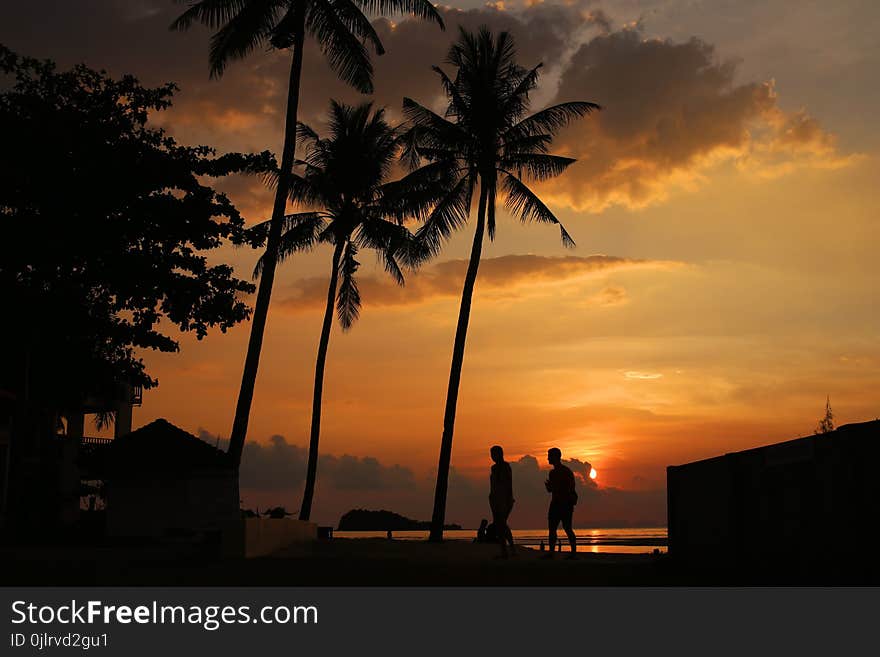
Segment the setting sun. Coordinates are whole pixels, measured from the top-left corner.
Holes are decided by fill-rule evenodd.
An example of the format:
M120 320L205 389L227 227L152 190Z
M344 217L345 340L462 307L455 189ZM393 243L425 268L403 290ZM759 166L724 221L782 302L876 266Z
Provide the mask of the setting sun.
M597 472L595 468L591 468L589 475L590 479L591 479L595 480L597 477Z

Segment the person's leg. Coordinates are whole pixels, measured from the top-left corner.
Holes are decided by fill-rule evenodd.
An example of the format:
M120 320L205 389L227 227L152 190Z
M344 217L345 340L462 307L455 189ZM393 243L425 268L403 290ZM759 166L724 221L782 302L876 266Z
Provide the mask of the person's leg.
M506 531L506 539L512 551L514 551L515 546L509 521L509 516L512 511L512 507L508 509L504 519Z
M551 503L548 513L548 531L549 555L552 556L554 551L557 539L557 528L559 521L556 511L555 506Z
M497 510L493 509L493 520L496 530L497 539L500 546L501 556L505 558L508 556L507 551L507 535L509 531L507 524L507 518L503 510Z
M573 507L569 507L563 515L562 521L563 527L569 541L571 554L574 555L576 552L576 535L572 527Z

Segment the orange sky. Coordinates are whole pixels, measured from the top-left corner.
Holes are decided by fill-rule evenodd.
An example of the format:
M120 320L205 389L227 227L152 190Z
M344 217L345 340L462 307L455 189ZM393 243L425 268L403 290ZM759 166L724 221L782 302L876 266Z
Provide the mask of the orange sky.
M566 252L552 227L522 226L502 216L496 241L488 245L475 296L460 396L452 465L482 488L489 445L502 442L513 459L558 445L566 455L593 463L601 487L662 493L666 466L812 432L829 395L839 424L880 415L876 247L880 142L874 123L880 103L873 77L880 61L875 40L880 10L861 3L810 4L791 17L784 2L621 2L537 5L447 11L447 21L512 29L525 64L545 61L544 83L535 104L575 98L601 102L607 110L561 135L557 150L580 158L565 177L540 189L579 245ZM360 320L347 335L334 326L326 373L321 453L375 458L384 468L399 463L428 488L436 460L458 300L471 231L458 234L439 258L397 291L366 254L360 276L364 306ZM101 50L92 43L61 38L50 49L27 42L28 15L6 42L26 53L134 72L150 84L172 78L182 86L176 107L159 120L181 141L210 143L222 149L279 150L285 58L262 54L232 68L221 81L208 81L204 34L187 37L163 32L172 8L144 1L144 11L105 18L118 28ZM248 438L264 445L277 433L291 445L306 446L314 361L330 253L322 249L283 265L276 281ZM200 342L184 337L180 354L145 354L148 369L161 381L135 413L136 426L162 416L193 432L229 436L248 329L246 325ZM430 105L439 89L426 66L440 62L450 36L410 22L377 25L389 53L377 66L377 100L394 115L404 92ZM355 100L308 52L303 117L318 124L329 94ZM267 217L272 194L251 179L224 185L252 222ZM361 493L320 488L315 510L320 520L360 503ZM228 248L220 256L248 275L257 254ZM299 491L293 486L260 495L298 505ZM155 34L167 47L150 59L143 34ZM406 489L375 499L406 510ZM430 516L422 491L416 514Z

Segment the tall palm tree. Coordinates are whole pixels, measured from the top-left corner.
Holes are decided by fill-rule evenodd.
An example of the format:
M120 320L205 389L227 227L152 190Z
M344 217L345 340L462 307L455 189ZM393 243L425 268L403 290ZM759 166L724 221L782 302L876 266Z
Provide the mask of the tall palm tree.
M455 416L472 298L485 234L494 240L497 195L500 187L506 209L524 222L539 222L559 225L564 246L574 246L573 240L550 209L538 197L523 180L541 181L561 174L575 160L547 153L554 134L570 121L601 108L593 102L571 102L555 105L526 117L530 92L536 88L541 64L529 70L516 65L513 39L505 31L495 37L483 26L476 35L460 29L460 36L450 49L447 62L456 68L454 79L435 66L448 102L444 117L405 97L403 106L410 123L404 156L413 168L427 161L402 180L406 184L423 187L439 181L448 191L442 199L423 215L424 222L415 235L434 254L453 231L467 223L475 189L479 188L477 220L471 253L465 279L455 337L446 402L430 535L430 541L442 541Z
M246 434L276 266L276 255L283 227L294 156L304 41L307 35L314 36L336 74L363 93L372 93L372 67L365 42L380 56L384 52L381 42L365 12L373 14L408 14L434 21L442 28L443 20L429 0L201 0L190 3L190 7L173 22L171 29L186 30L198 22L216 30L211 40L209 57L212 77L221 76L230 60L243 59L259 46L277 49L292 49L282 158L267 241L241 384L229 446L229 453L235 465L239 465Z
M332 244L333 250L326 304L316 360L308 464L300 518L306 520L310 518L317 468L324 372L334 308L343 331L348 330L358 318L361 300L355 276L359 266L357 251L365 248L374 250L396 283L405 284L401 265L413 267L426 255L402 223L407 216L417 213L425 198L387 180L400 148L400 134L385 121L383 109L372 112L370 103L354 107L331 101L328 137L322 139L307 125L299 123L299 141L306 149L305 159L295 161L295 171L290 178L290 199L312 210L286 216L277 254L279 262L296 252L308 250L321 243ZM271 228L270 220L254 227L258 242ZM264 271L269 255L268 251L257 263L255 276Z

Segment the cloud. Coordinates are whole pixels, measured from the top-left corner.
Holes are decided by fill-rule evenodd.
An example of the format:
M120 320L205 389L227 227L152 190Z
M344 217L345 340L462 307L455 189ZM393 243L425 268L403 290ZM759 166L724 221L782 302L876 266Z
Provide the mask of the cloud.
M569 100L592 100L603 104L605 111L579 121L561 134L554 149L580 159L563 176L540 187L551 203L597 212L615 204L635 209L663 201L678 190L693 189L705 184L713 169L729 162L749 176L776 177L801 168L838 168L859 158L839 152L835 136L804 109L791 112L781 108L774 79L738 83L736 62L719 60L713 45L697 38L681 41L646 37L641 24L616 25L611 16L588 1L575 0L560 4L536 3L514 12L500 3L468 10L439 7L448 25L445 33L425 21L376 19L373 23L388 53L375 59L375 102L399 120L403 95L439 108L441 86L429 67L443 63L458 26L510 31L516 41L519 61L528 67L543 61L545 70L533 106ZM85 59L94 67L110 66L113 73L132 72L152 84L172 79L182 87L172 110L159 114L159 121L184 142L213 144L224 150L280 150L290 61L288 52L264 52L231 64L221 80L208 80L207 54L210 31L199 27L183 35L166 29L181 7L148 0L129 5L112 0L84 0L86 7L59 2L49 10L19 2L9 14L5 38L11 46L31 55L59 57L64 65ZM313 123L321 120L330 97L357 103L367 99L340 82L326 64L313 39L307 45L299 118ZM248 197L249 219L259 219L268 212L270 193L261 205ZM101 40L73 37L101 33Z
M626 371L625 374L625 378L629 379L644 380L655 380L663 377L663 374L659 373L648 372L634 371Z
M429 518L434 491L435 472L415 473L409 468L398 465L387 465L370 456L320 454L319 458L314 515L319 522L335 524L341 515L351 508L386 508L416 519ZM283 435L272 435L267 443L247 442L244 449L240 479L245 507L262 508L280 505L294 512L300 504L308 454L307 448L289 442ZM630 526L663 524L665 511L664 491L626 491L614 488L602 488L589 478L591 463L576 458L562 461L574 472L579 498L576 518L581 526ZM511 463L516 501L514 516L516 526L523 528L544 527L548 498L544 485L549 469L541 467L536 456L525 455ZM461 474L454 468L450 470L447 519L469 527L476 527L480 519L488 514L488 463L485 480ZM225 442L201 428L197 434L202 440L225 447Z
M478 286L481 293L494 300L520 298L534 286L546 291L546 285L584 279L600 274L641 269L666 270L684 266L677 262L633 259L604 255L552 257L532 255L509 255L481 260ZM406 286L401 287L384 277L368 276L358 279L361 295L365 302L375 306L396 306L422 303L441 298L459 298L467 264L467 260L450 260L433 265L409 277ZM279 301L279 307L294 312L323 307L326 302L327 280L323 277L308 277L294 283L290 294ZM608 285L597 293L584 298L583 305L606 306L619 305L627 301L626 290L618 285Z
M581 44L564 68L555 102L583 99L598 101L606 109L565 129L557 141L557 150L579 159L566 174L542 187L556 201L578 209L600 211L613 204L639 208L665 200L672 189L695 188L704 182L709 171L723 162L733 162L741 169L760 176L776 176L799 167L837 168L853 161L852 157L839 154L835 138L804 110L787 113L780 108L774 80L736 84L737 64L719 60L712 45L694 37L684 42L646 37L639 25L613 30L605 17L602 33Z
M308 457L308 449L289 443L283 435L272 435L267 444L248 442L244 447L240 477L242 487L262 491L284 491L300 487L304 484ZM323 454L319 456L318 468L323 486L340 491L362 492L377 491L398 491L412 489L415 485L413 472L408 468L396 464L390 466L382 465L373 456L357 457L346 454L341 456ZM198 437L212 444L218 443L217 437L200 428Z

